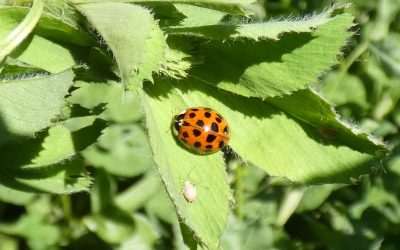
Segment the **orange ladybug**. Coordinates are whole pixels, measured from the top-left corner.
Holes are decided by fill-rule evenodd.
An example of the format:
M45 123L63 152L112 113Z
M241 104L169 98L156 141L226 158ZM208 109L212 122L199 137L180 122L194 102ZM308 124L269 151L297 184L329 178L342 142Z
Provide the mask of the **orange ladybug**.
M200 154L207 154L214 153L226 147L229 142L230 138L229 128L226 120L216 111L212 109L204 107L194 107L183 110L182 112L175 116L172 128L174 134L177 138L184 146L193 151Z

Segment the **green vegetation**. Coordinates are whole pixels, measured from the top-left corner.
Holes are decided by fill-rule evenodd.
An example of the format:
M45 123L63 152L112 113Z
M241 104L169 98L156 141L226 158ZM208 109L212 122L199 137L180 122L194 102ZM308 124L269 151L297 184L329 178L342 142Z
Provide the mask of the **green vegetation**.
M357 1L331 4L327 1L175 0L106 1L94 0L47 0L19 1L7 0L0 3L0 249L197 249L396 249L400 227L400 167L398 130L400 125L400 4L395 0ZM171 133L171 124L175 115L187 107L207 106L221 113L229 124L232 136L227 150L210 155L198 155L184 149ZM183 195L184 181L190 181L197 189L196 201L188 202Z

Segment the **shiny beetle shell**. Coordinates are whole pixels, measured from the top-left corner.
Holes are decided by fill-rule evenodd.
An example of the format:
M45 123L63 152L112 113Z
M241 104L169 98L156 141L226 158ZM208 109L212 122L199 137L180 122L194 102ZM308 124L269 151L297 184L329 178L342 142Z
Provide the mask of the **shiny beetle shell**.
M189 108L176 115L172 127L174 134L181 143L187 148L199 154L208 154L217 152L228 145L230 138L230 131L226 120L216 111L212 109L203 107L195 107L193 108Z

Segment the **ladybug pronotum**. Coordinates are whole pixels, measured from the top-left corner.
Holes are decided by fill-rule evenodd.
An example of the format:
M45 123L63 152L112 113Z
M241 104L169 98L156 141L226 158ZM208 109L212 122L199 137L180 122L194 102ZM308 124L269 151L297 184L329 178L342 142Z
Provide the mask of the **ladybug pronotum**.
M172 127L174 134L181 143L187 148L199 154L207 154L214 153L226 147L230 139L230 135L227 121L217 112L209 108L201 107L195 107L193 108L189 108L176 115Z

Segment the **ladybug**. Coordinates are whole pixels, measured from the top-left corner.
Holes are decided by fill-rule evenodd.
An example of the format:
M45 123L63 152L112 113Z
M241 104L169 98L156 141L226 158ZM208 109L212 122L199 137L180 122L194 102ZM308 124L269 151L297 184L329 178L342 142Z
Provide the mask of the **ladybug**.
M214 153L226 147L230 139L230 135L227 121L216 111L212 109L203 107L193 107L182 111L182 112L175 116L172 128L174 134L177 138L184 146L193 151L200 154L207 154Z

